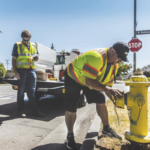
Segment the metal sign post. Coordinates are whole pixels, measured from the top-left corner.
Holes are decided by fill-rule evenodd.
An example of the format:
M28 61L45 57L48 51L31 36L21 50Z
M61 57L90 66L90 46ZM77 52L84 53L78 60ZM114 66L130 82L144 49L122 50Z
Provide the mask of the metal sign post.
M136 38L136 0L134 0L134 38ZM134 52L134 56L133 69L133 74L135 72L136 68L136 52Z
M146 30L136 31L136 24L137 26L136 21L136 0L134 0L134 35L133 39L137 39L136 36L137 35L146 34L150 34L150 30ZM134 50L134 54L133 59L134 59L133 64L133 74L135 72L136 68L136 53Z

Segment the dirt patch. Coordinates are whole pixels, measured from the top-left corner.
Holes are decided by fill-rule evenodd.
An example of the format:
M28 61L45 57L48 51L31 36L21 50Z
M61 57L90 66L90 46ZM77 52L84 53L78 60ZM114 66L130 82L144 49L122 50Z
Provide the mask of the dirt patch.
M119 141L121 140L108 138L99 137L99 138L96 145L94 150L150 150L150 144L144 144L132 143L126 140Z

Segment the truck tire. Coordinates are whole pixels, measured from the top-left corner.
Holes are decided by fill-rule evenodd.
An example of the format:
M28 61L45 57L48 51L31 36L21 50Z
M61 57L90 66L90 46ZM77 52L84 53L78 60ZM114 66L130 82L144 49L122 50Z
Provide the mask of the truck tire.
M78 103L78 108L80 108L86 106L86 98L83 92L84 91L81 91L80 96Z

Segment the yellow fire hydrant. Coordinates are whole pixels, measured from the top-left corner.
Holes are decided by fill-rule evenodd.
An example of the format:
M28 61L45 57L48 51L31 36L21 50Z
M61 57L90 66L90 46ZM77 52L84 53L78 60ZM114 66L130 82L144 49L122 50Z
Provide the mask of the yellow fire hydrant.
M130 141L141 143L150 143L150 132L148 132L148 91L148 86L150 86L150 82L148 82L146 76L144 76L140 69L137 69L133 76L131 77L130 81L125 83L126 86L130 86L130 92L124 94L122 99L117 99L115 103L116 103L116 107L124 108L125 104L126 105L129 112L130 126L130 131L126 131L125 134L125 138Z

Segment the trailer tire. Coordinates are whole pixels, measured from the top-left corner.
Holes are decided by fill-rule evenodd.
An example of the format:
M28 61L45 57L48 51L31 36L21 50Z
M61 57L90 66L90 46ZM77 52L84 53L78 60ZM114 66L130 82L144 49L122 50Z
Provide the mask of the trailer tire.
M86 98L83 92L84 91L81 91L80 96L78 103L78 108L80 108L86 106Z

